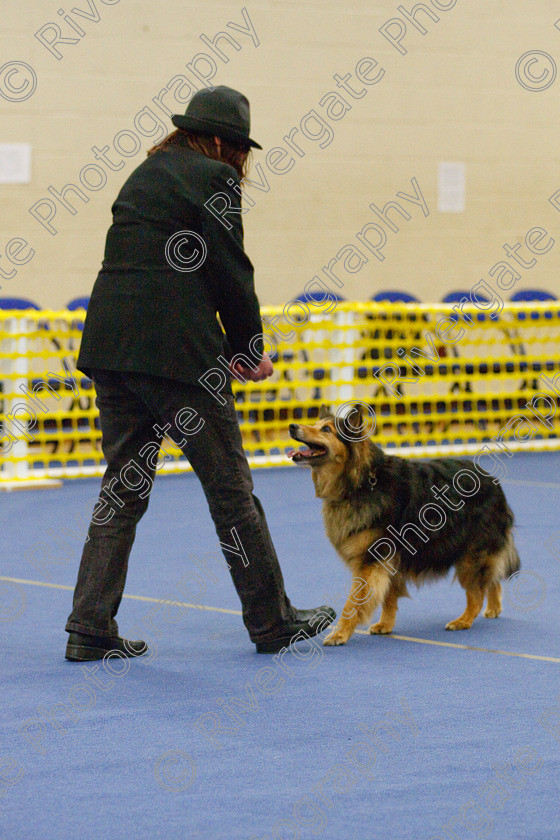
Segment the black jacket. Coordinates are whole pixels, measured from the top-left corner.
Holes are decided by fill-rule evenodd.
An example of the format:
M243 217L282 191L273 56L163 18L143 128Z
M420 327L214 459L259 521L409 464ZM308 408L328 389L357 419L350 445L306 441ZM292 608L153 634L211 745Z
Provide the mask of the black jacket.
M228 212L225 217L233 227L230 231L203 205L217 192L226 194L235 208L240 208L240 199L232 187L240 183L234 168L193 151L182 138L178 143L149 156L128 178L112 207L113 223L108 232L103 265L94 286L88 308L77 366L88 376L94 368L141 372L195 384L210 368L219 367L217 357L241 353L252 359L263 351L260 338L253 343L254 354L250 350L250 341L262 332L259 305L254 288L253 267L244 250L241 213ZM166 260L166 244L172 235L182 231L192 231L202 237L207 248L206 259L196 270L181 273ZM180 252L186 257L199 247L196 239L191 236ZM227 342L216 316L217 312L225 330Z

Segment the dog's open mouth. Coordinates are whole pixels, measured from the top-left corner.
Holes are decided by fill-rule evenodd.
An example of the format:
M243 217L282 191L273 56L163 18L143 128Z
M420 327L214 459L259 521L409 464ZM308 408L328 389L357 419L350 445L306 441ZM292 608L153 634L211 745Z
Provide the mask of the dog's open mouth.
M296 462L303 461L309 461L313 459L327 454L327 449L321 445L309 442L304 449L298 450L290 450L287 452L287 456Z

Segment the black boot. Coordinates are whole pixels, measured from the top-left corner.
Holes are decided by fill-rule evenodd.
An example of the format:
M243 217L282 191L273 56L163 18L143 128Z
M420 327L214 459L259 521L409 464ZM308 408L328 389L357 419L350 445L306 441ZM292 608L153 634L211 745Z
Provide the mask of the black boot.
M256 642L256 653L275 653L305 638L313 637L324 630L336 619L336 612L329 606L323 606L310 610L294 610L296 618L284 627L282 631L269 640Z
M89 661L103 659L110 651L117 651L127 657L134 657L144 655L148 650L147 644L143 641L132 641L118 637L104 637L87 635L70 631L66 651L65 658L72 661Z

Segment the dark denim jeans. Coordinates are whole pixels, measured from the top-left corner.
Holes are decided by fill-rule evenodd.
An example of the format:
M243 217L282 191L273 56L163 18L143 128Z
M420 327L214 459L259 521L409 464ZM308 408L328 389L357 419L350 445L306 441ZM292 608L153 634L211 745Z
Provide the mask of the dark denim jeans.
M226 404L222 405L203 387L143 374L101 371L91 372L96 389L102 435L102 447L107 463L98 504L95 508L81 560L71 613L65 630L100 636L118 635L116 616L124 590L129 556L134 541L137 524L148 507L149 495L155 474L157 453L164 433L171 437L186 455L202 485L220 543L234 547L236 540L243 546L236 551L223 550L242 608L243 619L252 641L269 640L294 619L295 613L285 593L282 574L260 501L252 494L253 482L243 447L232 395L224 393Z

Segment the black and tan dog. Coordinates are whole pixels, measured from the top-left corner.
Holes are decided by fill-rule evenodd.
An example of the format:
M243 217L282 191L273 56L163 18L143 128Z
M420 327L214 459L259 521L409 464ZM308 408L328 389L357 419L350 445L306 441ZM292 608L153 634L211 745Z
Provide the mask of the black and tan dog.
M342 421L322 408L319 422L311 426L291 424L290 436L305 445L305 449L288 453L295 463L310 465L317 496L323 500L323 516L328 537L353 574L352 586L338 625L325 639L325 645L344 645L358 625L368 621L378 606L382 606L381 619L369 628L371 634L389 634L394 627L399 597L408 596L407 581L419 585L428 580L444 577L453 566L457 579L466 591L467 606L462 615L445 626L449 630L468 629L478 615L487 596L486 618L496 618L501 612L501 581L520 569L519 557L512 536L513 516L498 481L466 459L440 458L424 462L415 462L387 454L363 434L362 408L356 407Z

